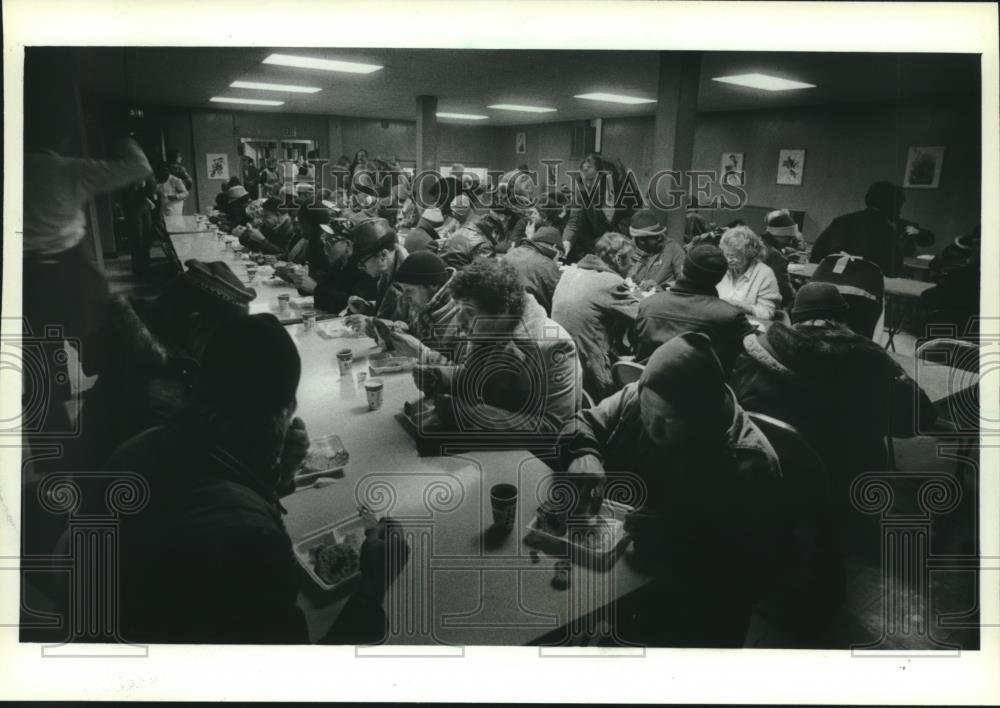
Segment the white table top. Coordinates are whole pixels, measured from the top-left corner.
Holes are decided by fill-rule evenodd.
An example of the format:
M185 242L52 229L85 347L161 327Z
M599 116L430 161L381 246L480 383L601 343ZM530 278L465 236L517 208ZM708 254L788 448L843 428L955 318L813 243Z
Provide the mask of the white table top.
M168 234L187 233L201 232L208 230L207 226L199 225L196 215L173 215L164 217L165 224Z
M483 451L452 457L418 457L414 440L394 418L406 401L419 397L410 372L384 375L384 406L378 411L369 411L363 386L356 384L357 371L367 371L367 355L379 350L370 338L324 339L318 332L339 327L342 320L329 320L306 332L300 324L287 327L303 359L303 375L299 388L298 413L305 421L311 437L339 434L351 457L344 477L327 486L303 489L282 500L287 509L286 524L293 541L313 531L336 522L356 518L358 502L399 520L411 535L411 560L391 591L387 606L390 616L408 618L390 634L390 644L515 645L530 643L644 585L648 580L633 571L623 558L610 572L600 573L577 567L572 570L570 591L559 591L550 586L555 558L539 552L536 562L522 538L552 475L548 467L525 450ZM520 492L515 530L496 542L483 535L492 522L488 489L498 482L516 483ZM327 632L346 600L324 598L320 593L306 592L299 597L315 641ZM335 352L350 347L355 356L351 377L340 377Z
M257 292L257 296L250 304L250 314L270 312L286 324L300 321L302 310L313 309L313 299L300 297L296 287L276 277L272 277L273 270L265 266L259 266L257 275L251 283L248 279L247 267L256 264L242 257L219 240L211 232L171 233L170 238L181 263L186 263L190 258L206 262L217 261L224 261L239 279ZM277 299L282 293L290 296L291 306L283 312ZM330 313L318 312L319 317L329 317Z
M937 403L970 387L978 385L980 377L977 372L972 372L925 360L918 360L913 356L890 352L891 356L900 364L906 373L918 383L933 403Z

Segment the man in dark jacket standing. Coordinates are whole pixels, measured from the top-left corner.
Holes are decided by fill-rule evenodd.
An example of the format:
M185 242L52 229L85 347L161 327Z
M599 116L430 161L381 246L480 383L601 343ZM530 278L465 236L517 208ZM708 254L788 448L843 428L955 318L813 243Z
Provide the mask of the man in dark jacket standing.
M742 311L718 297L716 287L728 269L726 258L718 247L706 244L693 247L688 253L683 268L682 275L669 291L653 294L640 303L636 324L636 360L643 363L659 345L684 332L693 331L708 335L727 375L742 349L742 338L755 330Z
M640 601L626 615L638 615L637 622L619 628L643 643L658 646L741 646L748 625L752 600L768 571L776 534L774 523L781 473L776 453L761 431L746 417L723 379L725 375L708 337L688 331L656 349L637 384L630 384L593 408L581 411L564 429L560 444L564 468L584 495L600 497L606 476L610 485L622 473L637 476L643 488L645 504L625 521L635 540L633 561L645 565L658 579Z
M906 198L902 188L889 182L877 182L872 184L865 196L866 209L837 217L819 237L813 247L810 257L811 262L818 263L827 255L842 252L861 257L878 265L886 277L896 277L902 274L903 257L914 255L917 246L930 246L934 241L934 234L900 217L900 212Z
M541 226L502 257L521 273L525 283L525 288L545 310L547 315L551 315L553 295L561 275L557 260L561 253L562 239L559 230L551 226Z

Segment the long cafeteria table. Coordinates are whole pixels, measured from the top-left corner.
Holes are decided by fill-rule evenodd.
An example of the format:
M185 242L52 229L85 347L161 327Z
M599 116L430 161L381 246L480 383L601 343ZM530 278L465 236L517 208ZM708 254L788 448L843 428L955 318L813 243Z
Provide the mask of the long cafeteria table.
M255 264L227 246L226 242L219 240L210 230L173 233L169 235L174 251L182 264L191 259L207 262L223 261L243 283L256 291L257 296L250 304L250 314L271 312L284 324L300 322L303 310L313 309L313 297L300 297L295 287L273 275L273 268L266 266L258 266L254 281L249 281L247 267ZM290 297L290 306L283 311L278 298L282 293ZM317 319L323 319L334 315L317 309Z
M192 233L208 230L200 224L197 215L174 215L164 217L167 233L169 234Z
M547 465L525 450L478 451L445 457L418 457L414 440L396 419L405 402L419 398L410 372L384 375L384 404L380 410L370 412L363 386L357 383L356 373L367 370L367 356L379 350L372 339L342 336L342 319L321 322L308 331L300 324L287 327L304 361L297 408L312 438L332 434L339 435L350 456L345 475L327 486L303 488L282 501L288 512L285 521L293 543L317 529L356 519L361 502L381 516L390 515L404 525L412 549L409 562L389 594L390 644L454 646L471 645L520 645L578 637L585 626L595 632L601 623L596 618L616 599L645 585L649 579L635 572L623 558L607 573L574 566L569 590L557 590L551 585L556 557L533 551L523 540L525 528L544 496L552 474ZM306 615L313 641L322 638L347 600L342 597L328 598L303 575L304 589L298 601ZM500 482L515 484L519 491L516 524L511 534L495 539L487 531L492 523L489 489ZM340 376L335 352L349 347L355 355L352 375Z

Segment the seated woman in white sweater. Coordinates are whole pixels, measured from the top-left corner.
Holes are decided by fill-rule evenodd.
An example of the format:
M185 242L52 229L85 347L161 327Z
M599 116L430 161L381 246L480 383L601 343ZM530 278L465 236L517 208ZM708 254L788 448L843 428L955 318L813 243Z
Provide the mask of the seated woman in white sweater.
M772 320L781 303L781 293L773 270L761 261L760 257L764 250L762 240L747 226L737 226L726 231L721 237L720 247L727 260L729 269L717 286L719 297L744 311L750 317L757 320Z

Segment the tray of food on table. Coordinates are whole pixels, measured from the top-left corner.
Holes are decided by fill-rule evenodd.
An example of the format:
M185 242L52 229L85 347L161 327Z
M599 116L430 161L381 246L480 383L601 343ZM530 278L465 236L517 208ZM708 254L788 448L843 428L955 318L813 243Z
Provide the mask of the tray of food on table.
M295 475L296 485L306 485L311 484L321 477L329 477L338 478L344 476L344 471L349 461L350 456L339 436L335 435L330 435L310 441L309 451L302 467Z

